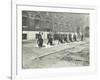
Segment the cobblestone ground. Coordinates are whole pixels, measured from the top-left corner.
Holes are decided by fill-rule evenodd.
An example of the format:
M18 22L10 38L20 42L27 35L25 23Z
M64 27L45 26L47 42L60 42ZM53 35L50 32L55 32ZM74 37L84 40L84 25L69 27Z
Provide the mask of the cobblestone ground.
M62 67L66 67L81 66L89 66L89 40L87 39L83 41L81 41L69 43L68 42L66 46L73 45L72 47L62 49L62 50L54 52L54 53L42 56L36 58L32 58L36 55L40 55L41 52L41 55L42 54L41 50L40 53L38 54L39 53L35 54L36 52L34 51L39 51L39 48L35 47L34 48L32 43L23 44L23 68L26 69L42 68L53 68ZM59 45L62 47L65 45L63 44ZM48 53L48 49L46 48L47 49L47 53ZM55 48L59 49L58 47ZM75 45L76 44L78 45Z

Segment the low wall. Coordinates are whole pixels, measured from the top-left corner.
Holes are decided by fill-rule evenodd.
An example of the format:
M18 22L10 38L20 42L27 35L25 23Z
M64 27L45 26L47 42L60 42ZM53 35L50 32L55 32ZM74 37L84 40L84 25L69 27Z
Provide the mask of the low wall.
M26 34L26 38L27 36L26 40L29 40L36 39L36 34L39 34L39 31L23 31L23 34ZM40 32L43 34L41 34L43 39L47 39L47 34L49 34L49 32Z
M23 31L23 34L24 34L26 38L22 39L25 40L32 40L36 39L36 34L39 34L39 31ZM47 35L51 33L49 32L40 32L40 34L41 34L43 39L47 39ZM59 32L59 34L69 34L69 33L70 32ZM71 33L70 34L72 34L71 38L72 36L72 39L74 34L75 34L77 38L78 37L77 33ZM67 40L69 38L67 35ZM81 36L81 33L80 34ZM23 36L24 35L22 35L22 36Z

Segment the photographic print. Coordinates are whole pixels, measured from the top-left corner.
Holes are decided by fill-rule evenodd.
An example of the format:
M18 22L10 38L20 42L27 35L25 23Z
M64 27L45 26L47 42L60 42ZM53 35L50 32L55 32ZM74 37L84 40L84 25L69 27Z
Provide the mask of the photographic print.
M49 79L61 78L61 79L65 77L69 80L73 80L78 78L81 79L90 79L89 77L92 79L92 75L91 76L87 76L93 73L94 74L96 70L96 43L95 39L96 35L96 10L97 9L92 6L71 5L54 4L50 4L40 3L39 4L35 3L26 3L22 2L21 4L19 1L19 4L15 2L15 4L13 4L12 19L12 79L15 80L23 79L27 80L28 79L32 80L35 79L35 80L42 79ZM77 77L77 78L75 78L73 77Z
M1 28L2 28L0 32L1 32L2 37L0 42L2 43L1 50L1 62L4 64L0 66L2 70L0 70L2 74L0 75L2 79L0 79L1 80L9 79L12 80L100 80L100 52L99 47L100 47L99 43L100 37L99 38L100 28L100 22L99 24L100 16L100 9L99 0L46 0L10 0L10 2L6 2L1 0L1 9L2 7L1 14L1 21L2 25Z
M21 19L22 17L22 69L33 69L52 68L59 68L76 67L80 67L89 66L90 64L90 52L89 48L90 38L89 34L90 35L89 31L90 27L89 21L90 23L90 14L88 13L83 13L65 12L56 12L44 11L26 10L22 10L21 15L22 13Z

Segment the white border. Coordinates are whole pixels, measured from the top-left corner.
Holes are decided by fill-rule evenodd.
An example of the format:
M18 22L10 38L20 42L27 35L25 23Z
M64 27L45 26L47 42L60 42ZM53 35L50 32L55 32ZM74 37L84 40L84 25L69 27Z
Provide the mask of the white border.
M74 6L70 5L71 6L67 5L68 6L62 5L64 6L60 5L59 6L53 5L51 7L50 3L47 7L47 4L43 5L41 3L41 6L34 4L36 5L29 4L25 4L27 5L20 3L22 4L17 4L17 5L13 3L12 20L12 79L18 79L18 80L23 78L25 80L30 79L28 78L32 79L36 79L34 80L38 79L58 77L58 76L61 77L68 77L76 75L76 76L80 76L84 75L84 76L96 73L96 63L95 65L96 57L96 53L95 51L96 45L94 44L95 40L94 41L96 33L94 32L96 31L94 26L96 25L96 12L95 8L91 7L86 7L80 6L82 7L77 6L79 7L72 5ZM27 10L40 11L44 11L65 12L83 13L90 13L90 50L91 56L90 54L91 60L90 59L91 64L90 67L77 67L63 68L43 69L38 69L34 70L36 69L22 70L21 67L21 58L22 50L21 52L22 47L20 46L22 46L21 41L22 43L21 38L22 40L21 36L22 30L21 24L22 26L21 19L21 15L22 17L21 12L23 10ZM71 79L72 80L75 78Z

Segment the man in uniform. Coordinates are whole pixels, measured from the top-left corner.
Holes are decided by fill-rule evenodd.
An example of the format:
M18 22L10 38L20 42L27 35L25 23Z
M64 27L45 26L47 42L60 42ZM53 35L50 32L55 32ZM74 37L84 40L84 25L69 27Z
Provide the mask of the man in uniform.
M67 37L67 33L64 37L64 41L67 42L68 42Z
M48 35L48 40L47 44L53 45L53 40L52 35Z
M38 37L37 43L39 48L41 48L43 45L43 40L41 34L39 34Z
M69 35L69 41L72 42L73 42L72 38L72 34L70 32Z
M75 41L77 41L77 37L75 33L74 32L73 39Z

